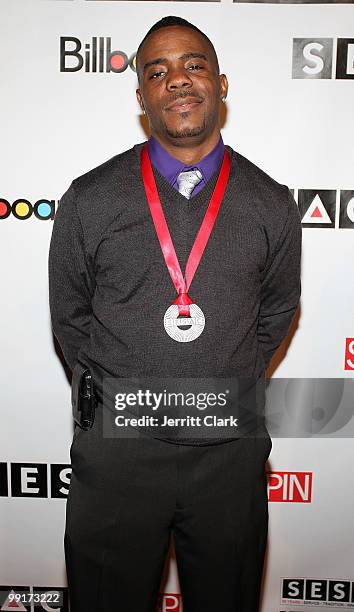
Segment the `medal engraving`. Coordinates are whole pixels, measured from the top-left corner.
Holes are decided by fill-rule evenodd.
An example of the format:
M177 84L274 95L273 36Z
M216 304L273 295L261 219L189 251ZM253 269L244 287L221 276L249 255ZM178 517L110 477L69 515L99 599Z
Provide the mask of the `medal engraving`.
M202 309L195 304L190 304L190 317L179 317L179 312L178 305L172 304L167 310L164 316L164 326L167 333L170 337L179 342L189 342L195 340L203 331L205 324L205 319ZM183 328L188 326L188 330Z

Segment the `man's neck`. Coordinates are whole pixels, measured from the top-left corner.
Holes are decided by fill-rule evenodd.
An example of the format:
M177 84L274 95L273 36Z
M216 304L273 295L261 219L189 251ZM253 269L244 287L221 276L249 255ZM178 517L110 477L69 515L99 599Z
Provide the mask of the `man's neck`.
M158 134L154 133L152 134L162 147L171 155L183 163L184 165L189 166L195 164L212 151L219 141L220 137L220 131L213 134L202 142L196 143L191 142L192 139L176 139L176 144L172 142L163 140Z

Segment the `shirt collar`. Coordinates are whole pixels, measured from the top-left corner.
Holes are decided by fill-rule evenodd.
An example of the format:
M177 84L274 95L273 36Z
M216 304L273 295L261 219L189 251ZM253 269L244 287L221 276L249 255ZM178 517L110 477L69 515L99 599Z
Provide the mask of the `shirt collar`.
M222 160L224 152L224 144L221 135L219 141L212 151L195 164L187 166L166 151L162 145L152 136L148 139L148 149L151 162L165 179L172 185L175 183L180 172L194 168L198 168L203 176L203 180L205 183L218 168Z

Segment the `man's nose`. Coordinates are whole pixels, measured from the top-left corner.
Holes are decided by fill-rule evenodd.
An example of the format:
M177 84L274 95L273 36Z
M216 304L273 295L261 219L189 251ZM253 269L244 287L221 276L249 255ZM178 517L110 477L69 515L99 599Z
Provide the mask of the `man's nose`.
M168 76L166 84L168 90L171 91L181 88L187 87L191 87L193 83L189 75L184 69L176 68L169 70Z

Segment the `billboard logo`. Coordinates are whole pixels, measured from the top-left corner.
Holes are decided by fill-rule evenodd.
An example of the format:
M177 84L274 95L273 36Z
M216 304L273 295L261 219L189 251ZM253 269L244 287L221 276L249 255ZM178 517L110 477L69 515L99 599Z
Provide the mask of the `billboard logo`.
M268 473L268 498L270 502L312 503L312 472L275 472L273 471Z
M333 78L338 79L354 79L354 39L350 38L337 38L337 46L336 57L334 57L334 47L332 38L293 38L293 45L292 79L331 79L333 73Z
M353 582L349 580L317 579L300 578L284 578L282 581L282 603L291 603L321 606L322 605L329 605L335 607L342 607L344 603L350 606L354 601L354 595Z
M345 353L345 360L344 369L347 370L354 370L354 338L346 338Z
M26 199L21 198L16 200L11 204L7 199L0 198L0 220L8 218L11 214L16 218L20 220L26 220L34 214L37 219L44 220L54 219L55 213L55 200L40 199L33 205Z
M111 49L111 37L93 37L90 43L85 43L84 48L80 40L76 37L63 37L60 37L60 72L77 72L83 69L85 72L94 73L122 73L129 67L136 73L135 52L128 58L125 52Z

